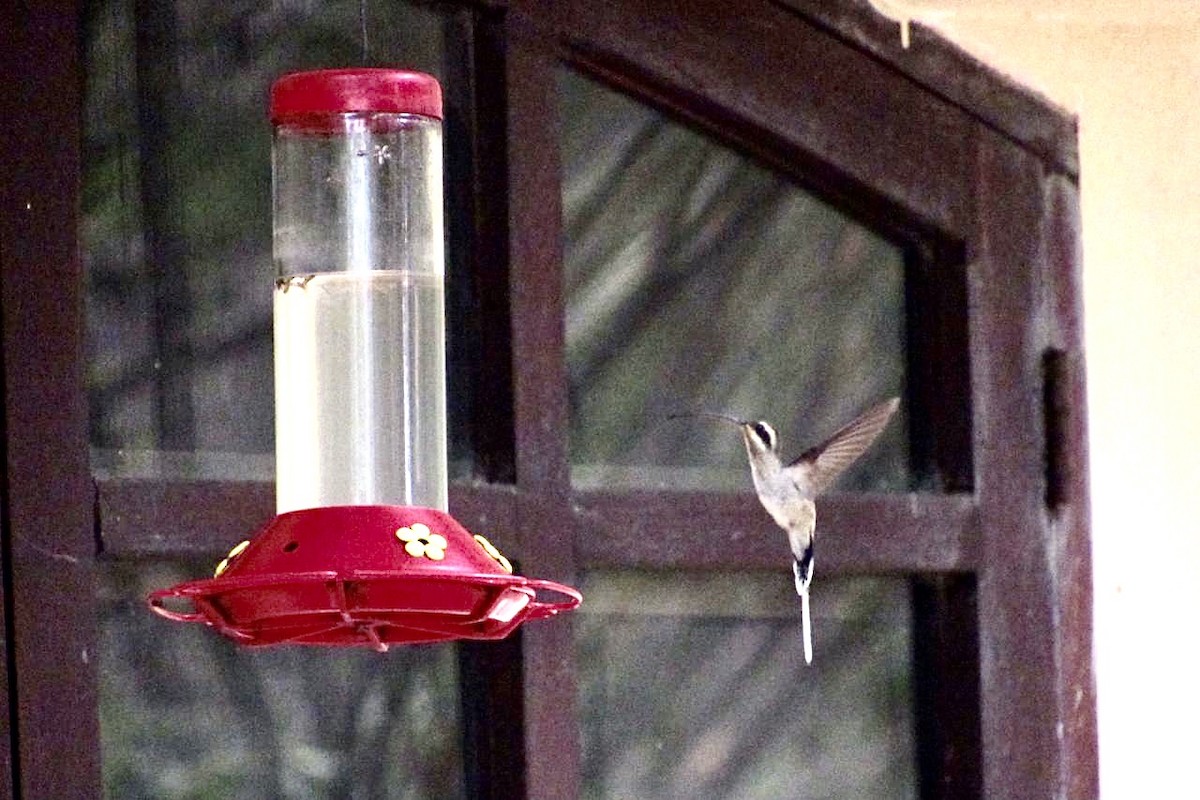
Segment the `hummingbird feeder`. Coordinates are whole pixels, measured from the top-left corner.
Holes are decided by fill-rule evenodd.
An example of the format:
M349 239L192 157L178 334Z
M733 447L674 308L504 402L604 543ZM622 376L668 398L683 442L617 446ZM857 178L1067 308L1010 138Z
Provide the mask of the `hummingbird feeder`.
M515 575L511 563L483 536L471 534L447 513L447 498L441 138L442 101L439 83L424 73L385 69L345 69L296 73L279 78L271 92L275 283L274 302L277 515L221 561L214 576L155 591L147 598L152 610L170 620L205 623L236 642L253 646L292 644L371 647L383 651L393 644L505 637L524 622L577 608L582 596L570 586ZM544 591L560 598L549 602L538 597Z

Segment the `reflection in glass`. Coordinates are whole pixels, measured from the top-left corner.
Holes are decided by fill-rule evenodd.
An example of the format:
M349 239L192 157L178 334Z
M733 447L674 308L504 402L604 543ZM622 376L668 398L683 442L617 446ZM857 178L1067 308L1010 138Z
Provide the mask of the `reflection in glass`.
M788 576L739 574L701 575L612 572L589 574L581 587L586 597L576 626L580 679L585 798L773 800L780 797L848 800L916 797L916 766L911 658L912 627L907 583L902 579L826 579L814 587L815 659L810 668L803 661L798 602Z
M577 486L647 485L680 488L744 488L749 482L740 438L733 427L696 419L667 421L673 412L703 409L769 421L778 429L785 457L794 457L875 402L903 392L905 373L904 258L898 248L780 176L649 108L566 70L560 78L567 313L566 328L570 381L572 478ZM904 408L884 436L839 484L840 488L909 489Z
M455 651L452 646L401 647L382 655L366 650L315 648L243 649L200 626L173 624L147 612L143 598L148 591L196 575L198 568L108 563L101 571L101 726L106 797L123 800L174 798L380 798L414 800L464 797Z
M271 185L271 142L267 110L268 86L281 74L302 69L358 65L401 65L441 75L444 50L444 15L433 9L397 2L350 0L316 3L268 3L233 0L151 3L128 0L87 0L84 19L86 75L82 247L87 276L88 375L92 438L99 466L112 473L187 463L187 459L148 457L144 452L265 454L273 452ZM466 460L464 392L454 391L451 401L451 459ZM258 470L256 477L270 480L269 461L250 459L241 471ZM451 374L462 347L451 346Z

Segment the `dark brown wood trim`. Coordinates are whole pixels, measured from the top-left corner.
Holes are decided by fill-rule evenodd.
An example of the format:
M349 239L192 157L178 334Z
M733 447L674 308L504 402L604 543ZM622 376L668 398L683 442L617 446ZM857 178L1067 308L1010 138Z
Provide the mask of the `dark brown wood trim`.
M100 553L107 559L166 558L170 559L219 558L240 541L249 537L273 517L275 508L275 488L273 483L234 481L182 481L115 479L97 480Z
M10 645L9 622L11 618L9 597L12 593L9 547L0 548L0 573L3 577L3 591L0 595L0 633L3 637L3 643L0 647L0 798L13 798L13 784L18 779L14 770L16 762L16 732L18 724L12 714L16 707L15 665L11 662L15 652Z
M697 0L682 14L677 4L660 0L616 0L604 3L575 0L560 3L544 23L558 40L565 58L761 157L883 232L903 238L919 228L962 232L970 221L970 121L961 111L874 58L865 58L860 50L834 38L794 12L759 0Z
M511 483L515 480L513 425L513 365L511 355L512 328L509 307L507 138L505 124L505 94L503 16L495 12L461 10L447 14L445 59L447 224L449 236L466 259L464 264L448 263L447 292L464 292L459 283L468 284L473 313L463 319L456 319L447 336L452 347L460 340L461 368L449 377L471 391L471 444L476 476L486 482Z
M87 409L83 387L83 273L77 250L81 101L77 3L48 1L6 4L0 14L4 83L0 90L0 148L5 160L0 197L0 290L3 312L3 528L8 740L15 749L8 796L35 798L95 798L101 795L94 574L94 494L89 475Z
M1042 356L1047 325L1040 305L1045 214L1045 166L998 135L981 134L977 168L978 224L970 287L973 312L972 359L975 393L976 487L981 511L983 562L978 581L984 794L988 797L1056 797L1065 796L1062 726L1058 704L1057 649L1064 637L1079 635L1061 628L1056 586L1063 577L1052 568L1054 547L1044 507Z
M1062 356L1062 384L1056 392L1058 407L1045 410L1058 416L1055 426L1062 455L1057 477L1060 482L1056 504L1050 509L1049 530L1057 609L1059 614L1057 643L1058 717L1062 721L1063 795L1069 798L1094 798L1099 796L1096 702L1092 641L1092 562L1086 414L1086 390L1083 338L1079 187L1062 177L1050 176L1047 186L1044 231L1043 285L1047 288L1047 304L1051 320L1051 344Z
M865 0L832 3L827 0L771 0L800 14L833 36L852 44L955 105L984 124L1043 159L1052 171L1060 172L1073 180L1078 178L1077 122L1072 115L975 58L961 48L920 23L910 24L910 46L906 50L901 44L899 25L874 11Z
M527 796L524 727L525 680L523 658L523 632L519 630L507 639L496 642L461 641L457 644L458 652L459 681L462 709L464 767L467 796L473 800L514 800Z
M976 800L982 796L982 759L977 588L974 574L920 575L913 578L913 665L915 690L919 788L921 800Z
M556 521L551 535L573 541L579 570L601 567L711 569L729 568L770 569L786 565L780 532L751 493L672 492L668 491L615 492L575 492L567 516ZM979 516L972 495L830 494L819 501L822 573L963 572L979 568ZM274 486L265 482L169 481L106 479L97 482L103 556L117 559L218 557L271 518L274 508ZM527 552L528 544L517 529L516 512L521 499L514 486L457 483L451 485L450 510L463 525L502 544L522 542L511 552Z
M785 571L790 568L784 536L751 492L728 494L693 492L577 492L574 503L575 537L580 568L777 569ZM970 571L978 567L978 515L971 495L897 495L837 494L818 499L818 561L821 574L948 572Z
M267 482L130 480L109 478L97 481L101 552L105 558L120 559L157 558L171 559L220 558L236 543L249 537L275 515L275 484ZM508 486L476 484L452 484L450 491L450 513L471 532L483 534L502 547L517 539L515 490Z
M572 538L561 530L569 511L569 472L566 437L568 415L561 254L560 175L558 153L556 58L522 14L511 9L507 17L505 70L509 103L507 111L512 340L514 363L517 519L521 539L517 555L526 573L573 584L575 568ZM579 796L581 755L573 626L570 614L524 629L526 796L533 798L571 798Z
M910 466L916 478L915 486L924 491L969 492L974 488L969 338L970 314L967 297L967 271L961 244L925 242L906 250L905 313L907 326L906 399L909 421Z
M446 66L448 170L448 197L461 205L448 216L452 236L468 254L468 263L460 266L458 278L470 282L475 313L457 322L452 335L467 325L476 332L477 348L467 359L473 379L472 451L476 475L484 481L512 484L516 479L513 336L510 304L507 103L503 14L484 8L459 10L448 16ZM461 704L465 786L469 797L490 800L526 797L524 639L519 632L503 642L461 642L457 645ZM517 535L515 490L511 486L497 490L478 486L471 499L484 501L473 506L460 487L452 487L451 512L473 532L483 533L514 557Z

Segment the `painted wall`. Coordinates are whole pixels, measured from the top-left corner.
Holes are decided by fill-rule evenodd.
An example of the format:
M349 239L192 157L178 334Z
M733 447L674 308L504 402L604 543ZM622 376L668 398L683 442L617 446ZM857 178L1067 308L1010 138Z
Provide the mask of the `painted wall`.
M1120 4L1103 0L987 0L922 0L878 5L931 25L972 53L1079 115L1085 302L1094 541L1095 623L1102 794L1105 799L1196 797L1197 720L1200 716L1200 400L1200 5L1170 0Z

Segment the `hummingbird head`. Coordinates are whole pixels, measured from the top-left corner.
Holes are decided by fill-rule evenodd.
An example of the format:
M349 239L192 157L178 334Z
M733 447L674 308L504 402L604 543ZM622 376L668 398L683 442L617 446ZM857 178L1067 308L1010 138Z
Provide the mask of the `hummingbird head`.
M766 452L775 453L778 445L778 440L776 431L770 424L764 421L738 421L748 449L755 454Z

